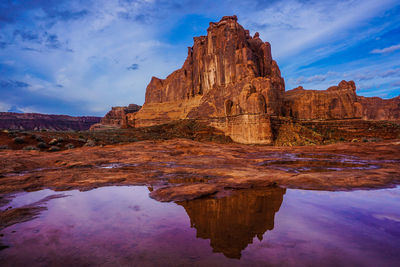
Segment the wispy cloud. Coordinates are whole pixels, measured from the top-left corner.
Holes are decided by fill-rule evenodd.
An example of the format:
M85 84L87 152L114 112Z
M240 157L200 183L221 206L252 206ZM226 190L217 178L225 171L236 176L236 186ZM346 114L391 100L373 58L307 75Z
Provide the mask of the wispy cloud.
M133 64L128 67L127 66L127 70L135 70L139 69L139 64L133 63L135 64Z
M253 30L259 30L263 37L271 42L273 49L273 54L280 59L290 58L295 54L308 49L313 48L313 57L322 56L332 52L331 49L338 49L342 48L343 42L336 42L336 41L347 37L346 44L352 39L359 36L353 30L357 29L367 20L379 14L393 5L394 0L384 0L379 2L372 0L336 1L310 1L291 0L287 1L280 1L254 12L249 13L245 18L245 23L251 26ZM331 44L335 44L333 48Z
M297 78L292 78L291 77L290 82L294 84L298 84L300 85L306 83L308 83L321 82L326 80L328 76L329 75L325 74L323 75L315 75L308 77L301 76Z
M1 99L3 107L15 105L21 109L28 107L40 111L40 104L43 110L55 113L84 114L103 115L112 105L143 104L145 89L152 76L163 78L182 65L187 54L186 47L192 45L192 36L205 34L210 20L219 20L222 16L236 14L241 24L253 32L259 31L263 40L271 42L273 56L277 60L289 88L302 84L315 89L325 89L343 79L355 79L364 86L375 84L390 87L398 77L396 73L400 59L397 53L382 53L379 57L370 53L374 48L387 46L397 42L392 40L385 42L385 38L376 39L400 23L397 13L400 5L397 0L340 0L336 1L292 0L285 1L243 0L200 1L192 0L98 0L94 1L39 0L35 1L0 1L0 80L12 87L15 81L26 83L28 87L15 87L13 95L2 91ZM363 43L366 39L375 41L366 51L362 58L352 59L335 55L341 51L346 51ZM327 63L317 62L324 59L329 59ZM84 104L79 107L73 103Z
M395 51L400 50L400 44L396 44L398 45L395 45L381 49L375 49L371 51L372 54L376 54L391 53Z

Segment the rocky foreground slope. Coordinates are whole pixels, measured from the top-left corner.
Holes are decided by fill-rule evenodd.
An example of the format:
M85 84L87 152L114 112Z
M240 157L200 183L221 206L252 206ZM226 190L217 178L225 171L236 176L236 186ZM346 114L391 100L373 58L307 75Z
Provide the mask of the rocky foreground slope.
M28 130L44 130L42 129L57 131L80 130L87 130L94 124L100 122L100 117L85 116L83 117L75 117L64 115L53 115L33 113L22 113L0 112L0 129Z
M146 90L146 98L143 107L138 111L128 113L112 110L111 113L118 114L119 120L107 121L107 115L101 122L105 125L120 125L124 127L145 127L180 120L192 119L206 123L222 131L236 142L251 144L272 144L277 137L277 129L282 123L281 117L286 122L288 118L295 123L301 120L341 120L345 119L374 120L389 120L400 121L400 98L385 100L378 98L369 98L357 96L355 83L344 81L323 91L313 90L305 90L301 87L285 92L285 84L277 64L272 58L270 44L261 40L257 32L253 36L238 23L236 16L226 16L217 23L210 23L206 36L195 37L193 47L188 47L188 55L181 69L175 71L165 79L153 77Z

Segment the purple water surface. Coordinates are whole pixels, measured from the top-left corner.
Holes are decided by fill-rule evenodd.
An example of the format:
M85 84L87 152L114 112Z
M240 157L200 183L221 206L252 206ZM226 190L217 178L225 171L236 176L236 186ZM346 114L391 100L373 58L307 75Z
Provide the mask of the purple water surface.
M275 189L242 190L221 199L208 198L176 203L162 203L149 198L147 187L111 186L84 192L74 191L62 192L66 197L52 199L43 204L47 207L36 219L6 227L0 231L0 242L9 247L0 251L0 266L119 266L264 266L268 265L293 266L400 266L400 188L343 192L333 192ZM35 192L17 194L13 200L1 209L8 207L16 208L31 204L58 192L44 190Z

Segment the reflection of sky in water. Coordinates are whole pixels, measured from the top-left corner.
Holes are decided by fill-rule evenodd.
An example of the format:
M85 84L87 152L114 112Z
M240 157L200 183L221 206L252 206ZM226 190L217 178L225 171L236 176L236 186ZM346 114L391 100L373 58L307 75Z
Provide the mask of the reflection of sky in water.
M200 204L192 206L205 214L212 210L214 218L197 219L196 223L201 224L190 227L190 218L183 207L174 203L161 203L149 198L147 187L105 187L85 192L73 191L66 192L67 197L50 200L47 204L48 210L43 212L39 218L3 229L1 242L11 247L0 251L0 261L9 265L22 264L28 262L34 265L84 264L93 265L121 265L154 263L154 265L198 265L219 266L279 264L289 265L352 266L356 265L373 266L397 266L400 260L400 188L377 190L363 190L348 192L327 192L321 191L287 190L278 212L266 217L272 220L273 229L265 232L261 241L254 235L253 241L242 251L240 260L227 258L221 253L213 253L212 244L215 240L196 238L199 230L207 231L209 224L226 225L225 218L215 218L223 215L236 213L219 212L213 207L204 207ZM18 207L35 202L54 193L51 189L36 192L19 194L6 206ZM249 191L249 195L243 194L237 201L246 202L253 212L246 215L255 217L258 210L265 211L261 206L267 201L277 201L267 197L263 203ZM232 224L232 235L240 236L234 229L243 231L243 220L228 218ZM219 202L218 208L235 209L235 202L228 202L224 206ZM255 218L250 218L251 224L263 222Z

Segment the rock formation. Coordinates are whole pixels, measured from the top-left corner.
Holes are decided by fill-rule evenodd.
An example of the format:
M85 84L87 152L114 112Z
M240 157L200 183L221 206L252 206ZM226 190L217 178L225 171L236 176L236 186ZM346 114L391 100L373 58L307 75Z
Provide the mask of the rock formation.
M400 121L400 96L390 99L384 99L377 97L368 97L358 96L357 98L358 102L362 105L363 109L362 114L362 119L369 120L385 120Z
M214 252L219 252L230 258L241 258L241 251L253 242L255 236L261 241L265 232L274 228L274 220L276 212L280 209L286 189L277 188L264 189L243 190L235 192L232 196L216 199L212 198L208 199L199 199L188 201L176 202L180 205L184 207L190 219L190 223L197 231L197 238L210 239L210 244Z
M261 40L258 33L253 36L238 23L236 16L225 16L217 23L210 23L206 36L195 37L193 46L188 48L188 54L183 66L164 79L153 77L147 87L144 106L137 112L128 112L122 107L113 108L103 119L101 125L116 127L144 127L162 124L180 120L195 120L212 126L223 132L235 142L250 144L271 144L275 139L283 118L295 121L356 119L373 120L400 120L400 98L385 100L378 98L357 97L355 83L351 81L341 81L337 86L333 86L324 91L316 90L305 90L301 87L285 92L285 85L278 66L272 58L270 44Z
M400 120L400 97L386 100L378 97L367 97L357 96L355 83L352 81L341 81L337 86L333 86L325 90L305 90L300 86L294 89L285 92L284 98L283 115L289 117L300 120L316 120L339 119L355 119L353 118L368 120Z
M257 32L252 38L248 31L238 24L236 16L223 17L219 23L210 23L207 36L194 37L194 47L189 47L187 58L182 68L174 72L165 79L153 77L146 91L146 99L143 108L137 113L128 117L128 125L136 127L143 127L180 119L193 119L202 120L217 128L222 130L235 141L243 143L270 143L272 139L270 116L280 114L285 86L276 62L272 60L270 43L261 41Z
M128 106L116 107L112 107L112 109L101 119L100 123L94 125L89 129L94 130L96 130L108 128L126 128L127 126L127 122L128 118L127 115L135 113L140 110L141 106L134 104L129 104Z
M98 123L101 118L99 117L75 117L64 115L53 115L33 113L22 113L0 112L0 129L7 129L30 130L44 130L42 129L50 130L61 131L76 130L87 130L94 124Z
M357 101L356 88L354 81L345 82L347 81L341 81L337 86L333 86L324 91L318 90L304 90L301 86L286 92L284 98L284 109L283 116L292 117L298 119L317 119L321 120L330 119L337 119L360 118L362 114L362 105Z

